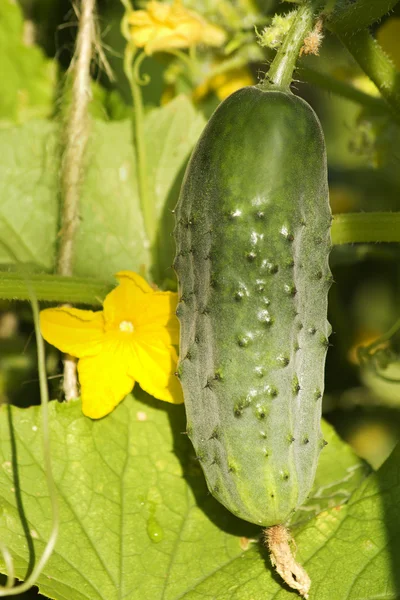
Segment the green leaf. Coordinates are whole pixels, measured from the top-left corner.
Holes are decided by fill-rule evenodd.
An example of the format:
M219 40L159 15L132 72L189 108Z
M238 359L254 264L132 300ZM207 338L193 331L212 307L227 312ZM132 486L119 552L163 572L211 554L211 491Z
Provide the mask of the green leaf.
M150 259L146 241L139 201L134 150L132 143L131 121L125 121L107 123L99 121L93 123L92 131L86 158L87 167L83 184L80 211L81 219L76 240L76 246L74 266L74 274L78 276L98 277L105 280L114 280L113 274L125 269L143 272L147 268Z
M367 478L353 495L347 505L320 514L315 520L314 527L306 529L296 538L298 545L304 548L314 546L315 550L304 555L303 563L313 577L313 592L310 598L326 599L332 598L352 600L395 599L399 597L400 591L400 530L399 507L400 481L400 446L397 446L390 457L377 472ZM277 598L284 598L283 594L278 594Z
M148 166L148 179L153 198L156 217L159 224L155 250L156 260L155 278L160 281L167 278L174 279L171 267L175 252L175 246L172 236L174 225L173 211L177 203L185 167L191 151L198 138L205 124L204 118L194 107L187 96L180 95L163 107L152 110L146 117L145 124L146 147Z
M367 463L357 458L351 448L342 441L336 433L333 427L323 420L322 425L322 432L327 445L320 454L318 468L312 492L306 504L298 510L291 522L291 525L301 524L329 508L336 507L347 502L371 470Z
M84 277L91 277L114 282L113 275L120 270L127 269L145 273L151 265L150 250L146 242L139 200L131 121L106 122L93 120L80 205L80 221L75 250L74 275ZM0 151L3 157L0 169L0 241L5 242L8 248L0 247L0 264L6 265L13 264L13 254L23 263L29 263L37 269L49 271L54 268L59 216L59 169L60 165L59 130L58 125L45 121L36 121L17 127L0 130ZM157 218L160 223L158 241L161 279L165 278L166 269L171 266L174 249L172 239L173 217L169 207L176 204L183 167L203 125L203 121L188 99L182 97L150 113L145 122L148 139L149 174Z
M25 28L21 9L15 0L3 0L0 4L0 54L2 62L0 85L0 121L11 121L20 123L30 118L43 118L49 116L53 109L53 104L56 82L56 66L55 62L46 58L42 50L30 42L26 22Z
M222 600L264 600L296 597L285 589L271 569L267 553L258 542L259 528L234 517L207 492L202 472L186 436L183 406L167 405L140 394L141 400L129 397L110 415L101 421L92 421L82 415L79 402L49 405L53 467L59 498L61 520L60 535L55 551L39 581L40 592L58 600L140 600L197 600L204 597ZM298 548L298 557L308 570L313 580L310 599L331 600L357 599L374 597L350 592L353 585L362 585L362 570L373 556L379 555L380 575L390 581L390 556L386 544L383 507L377 495L379 473L362 481L354 472L365 473L361 462L327 427L324 434L331 439L319 468L316 484L317 496L327 480L340 482L346 497L358 486L347 505L336 506L293 528ZM15 556L17 573L22 578L26 575L31 546L37 560L50 529L50 508L42 467L40 408L19 409L3 406L0 410L0 494L1 501L0 536ZM388 509L395 511L399 485L393 478L393 488L385 476ZM367 490L364 510L362 489ZM340 572L340 583L333 582ZM344 497L336 492L340 504ZM393 467L390 477L398 473Z
M131 125L129 121L107 123L94 121L87 156L87 167L83 184L80 208L80 225L76 241L74 271L77 276L93 277L114 282L113 274L124 269L142 270L149 263L149 254L144 242L143 224L138 201L134 152L131 142ZM58 226L58 213L59 209L58 184L60 157L57 126L46 121L32 122L20 127L0 131L0 146L4 157L0 172L0 238L20 261L47 270L54 268ZM8 250L2 247L0 251L0 260L6 264L14 262Z
M28 122L23 126L0 130L0 154L2 158L0 166L0 242L0 264L14 264L14 254L20 262L28 263L40 269L49 270L53 267L58 221L57 178L59 165L56 136L56 127L48 121Z

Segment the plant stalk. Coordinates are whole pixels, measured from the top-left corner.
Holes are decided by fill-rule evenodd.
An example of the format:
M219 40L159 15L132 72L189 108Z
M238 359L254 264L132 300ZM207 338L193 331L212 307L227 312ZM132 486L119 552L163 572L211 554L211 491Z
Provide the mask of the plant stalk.
M335 78L330 75L317 70L302 66L295 72L300 80L317 86L322 89L347 99L360 105L367 108L375 114L387 114L391 112L385 101L381 98L366 93L358 89L354 86L350 84Z
M339 32L343 35L352 34L356 32L367 28L393 9L399 0L356 0L355 2L347 4L337 8L333 13L329 20L329 27L338 33Z
M145 55L143 54L136 58L136 70L134 65L135 51L128 42L124 58L124 72L129 82L132 98L134 110L134 134L137 164L139 195L141 209L143 217L145 231L150 244L154 241L156 230L156 225L154 211L154 203L150 194L148 174L146 144L144 128L144 112L142 95L140 85L140 81L137 80L139 67Z
M314 22L314 13L321 4L321 0L312 0L298 7L296 16L292 25L282 44L275 55L265 79L260 85L261 88L269 89L271 84L275 87L288 90L293 78L293 74L300 51L307 36L312 30Z
M400 75L395 66L378 43L367 30L362 31L350 36L342 35L340 31L335 30L339 38L356 60L362 69L375 84L393 112L397 121L400 121Z
M400 212L368 212L366 213L352 213L338 214L334 215L331 232L332 241L333 245L337 245L355 243L374 243L385 242L400 243Z
M97 306L101 305L104 298L111 290L112 286L104 282L82 278L57 276L48 274L32 274L10 273L2 272L0 279L0 299L24 301L31 299L24 280L28 279L36 298L40 301L56 303L61 303L84 304Z

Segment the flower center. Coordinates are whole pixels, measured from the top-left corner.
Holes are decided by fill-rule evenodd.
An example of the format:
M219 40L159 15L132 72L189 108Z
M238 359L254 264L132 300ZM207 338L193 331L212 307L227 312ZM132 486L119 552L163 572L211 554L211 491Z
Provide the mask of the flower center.
M134 325L129 321L121 321L119 325L119 329L124 332L127 332L132 333L134 330Z

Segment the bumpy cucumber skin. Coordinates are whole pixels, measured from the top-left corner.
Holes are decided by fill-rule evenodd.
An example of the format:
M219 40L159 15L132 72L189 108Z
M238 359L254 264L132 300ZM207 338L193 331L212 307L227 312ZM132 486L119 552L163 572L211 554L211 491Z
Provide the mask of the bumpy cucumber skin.
M323 134L316 115L306 102L290 93L276 90L267 91L251 86L234 93L219 106L207 125L189 162L176 212L175 236L177 251L174 265L179 281L180 299L177 312L181 327L179 375L183 387L187 417L187 431L204 472L210 492L234 514L248 521L265 526L285 523L306 498L313 484L319 453L324 444L320 428L321 402L324 385L324 368L330 328L327 318L327 299L331 278L328 262L331 218L328 196L326 156Z

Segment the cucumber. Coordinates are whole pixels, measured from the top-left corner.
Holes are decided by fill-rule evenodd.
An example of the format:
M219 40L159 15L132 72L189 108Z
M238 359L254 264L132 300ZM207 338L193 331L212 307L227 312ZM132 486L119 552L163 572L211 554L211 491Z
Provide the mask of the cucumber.
M328 264L331 217L328 198L326 155L323 134L316 115L306 102L288 91L250 86L235 92L218 107L205 128L189 162L176 211L175 239L177 251L174 264L179 284L179 303L177 309L181 330L178 374L183 387L187 420L187 431L204 472L210 492L236 516L265 527L285 523L306 498L312 487L320 451L324 444L320 428L321 406L324 384L324 368L330 328L327 318L327 298L332 279Z

